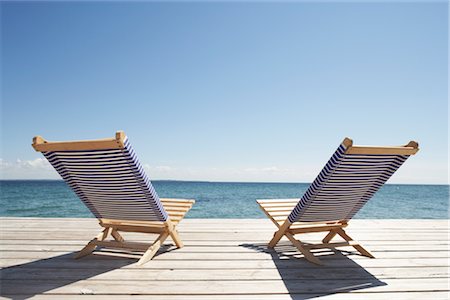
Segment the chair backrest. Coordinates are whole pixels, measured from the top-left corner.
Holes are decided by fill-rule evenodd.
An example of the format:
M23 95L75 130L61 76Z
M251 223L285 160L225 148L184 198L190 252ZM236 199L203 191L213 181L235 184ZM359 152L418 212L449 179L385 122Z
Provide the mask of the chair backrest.
M33 146L36 151L42 152L45 157L93 214L100 219L108 219L142 221L166 221L168 216L157 194L123 131L118 131L115 138L89 141L57 142L49 142L38 136L33 139Z
M290 214L288 220L292 223L296 221L309 222L343 221L351 219L391 176L406 160L409 156L418 152L418 144L412 141L405 146L393 147L354 146L351 139L346 138L338 148L320 173L313 182Z

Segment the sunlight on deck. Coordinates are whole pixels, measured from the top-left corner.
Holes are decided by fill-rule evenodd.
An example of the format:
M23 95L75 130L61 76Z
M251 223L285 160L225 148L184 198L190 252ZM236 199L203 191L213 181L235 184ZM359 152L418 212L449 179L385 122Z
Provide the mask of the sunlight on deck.
M110 250L98 251L91 255L78 260L73 259L74 252L79 250L98 232L99 228L95 219L1 218L1 279L0 294L6 299L44 298L57 299L76 298L83 294L83 299L148 299L227 299L309 299L323 296L328 299L449 299L449 220L352 220L347 231L377 257L372 259L358 255L353 248L345 247L340 251L318 250L314 251L326 265L319 267L306 261L287 240L283 239L273 252L265 247L275 231L275 226L265 219L185 219L179 225L180 236L186 247L177 250L169 239L153 260L142 266L135 266L139 254ZM135 241L150 241L152 237L144 234L125 234L125 238ZM323 236L316 234L308 234L306 241L317 242Z

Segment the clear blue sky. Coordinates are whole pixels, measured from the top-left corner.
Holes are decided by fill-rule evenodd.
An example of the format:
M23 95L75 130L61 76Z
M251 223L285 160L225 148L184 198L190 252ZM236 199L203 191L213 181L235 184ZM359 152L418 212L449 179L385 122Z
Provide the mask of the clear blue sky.
M49 140L85 139L109 137L122 128L128 135L152 179L307 182L312 180L344 137L349 136L358 144L399 145L414 139L420 143L422 149L391 179L392 183L448 183L448 2L429 2L408 3L362 2L332 3L328 2L248 3L62 2L1 2L2 41L2 178L58 178L30 146L32 136L40 135Z

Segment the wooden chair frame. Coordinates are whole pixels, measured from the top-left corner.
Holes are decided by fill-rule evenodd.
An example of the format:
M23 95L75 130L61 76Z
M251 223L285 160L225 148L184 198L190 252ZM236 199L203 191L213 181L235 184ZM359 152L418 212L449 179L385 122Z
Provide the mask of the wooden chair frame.
M309 261L318 265L323 265L320 259L315 256L310 249L332 248L347 246L352 246L363 255L371 258L375 258L372 254L349 236L343 229L348 226L347 220L324 222L296 222L292 223L286 218L298 202L298 199L272 199L270 200L256 200L263 211L278 228L268 245L269 248L274 248L283 236L286 236L291 242L304 256ZM298 234L312 233L314 232L325 232L327 233L320 244L307 244L294 237ZM331 240L337 235L341 236L346 242L336 242L332 243ZM279 219L284 217L284 222Z
M104 229L94 238L80 251L76 254L75 258L80 258L90 254L98 247L104 247L144 251L144 253L138 262L138 265L142 265L152 259L166 239L170 236L178 249L184 246L179 237L176 226L184 217L186 213L190 210L195 202L195 200L185 199L159 199L168 215L168 219L164 222L151 221L153 222L125 220L99 219L99 224ZM123 131L117 131L114 138L91 140L70 141L64 142L48 141L40 136L34 137L32 147L39 152L54 151L89 150L112 149L123 149L126 135ZM154 243L142 243L126 242L119 232L137 232L144 233L159 234ZM105 241L110 234L114 240Z
M170 236L178 249L184 246L176 229L176 225L183 219L184 215L188 212L195 202L194 200L182 199L160 199L170 218L164 222L155 222L104 219L99 219L99 224L104 229L81 250L75 256L77 259L90 254L98 247L105 247L117 249L125 249L139 251L144 251L144 253L137 263L137 265L142 265L152 259L168 237ZM148 243L126 242L119 232L134 232L154 234L159 235L153 243ZM113 240L105 241L110 234Z
M329 248L333 249L337 247L349 246L353 247L364 256L374 258L372 254L349 236L343 229L348 226L348 220L332 220L325 222L295 222L293 223L288 220L289 215L297 204L300 199L272 199L270 200L256 200L260 207L268 217L278 228L268 245L269 248L274 248L283 236L286 236L292 243L304 256L309 261L315 264L320 265L324 264L309 250L314 249ZM353 141L346 137L342 143L346 146L346 153L353 154L379 154L402 155L411 155L419 152L418 143L414 141L410 141L407 145L401 146L384 147L374 146L353 146ZM311 233L314 232L325 232L327 233L320 244L307 244L295 238L295 235L300 234ZM331 240L338 235L343 238L345 242L336 242L332 243Z

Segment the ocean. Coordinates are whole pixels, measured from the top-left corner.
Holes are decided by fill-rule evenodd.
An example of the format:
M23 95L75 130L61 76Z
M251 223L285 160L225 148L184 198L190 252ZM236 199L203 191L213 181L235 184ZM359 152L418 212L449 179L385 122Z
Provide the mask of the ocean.
M265 218L255 201L257 199L288 198L300 198L310 184L304 183L239 183L217 182L163 181L154 181L152 182L160 197L196 199L196 203L186 217L191 218ZM55 180L1 180L0 185L1 199L0 216L15 217L93 217L84 205L63 181ZM383 186L354 218L368 219L449 219L449 185L406 185L388 184Z

